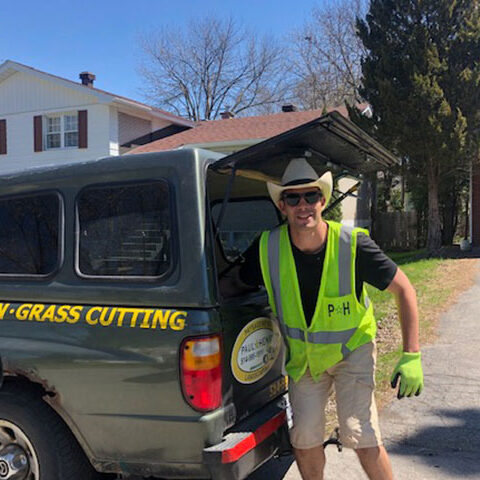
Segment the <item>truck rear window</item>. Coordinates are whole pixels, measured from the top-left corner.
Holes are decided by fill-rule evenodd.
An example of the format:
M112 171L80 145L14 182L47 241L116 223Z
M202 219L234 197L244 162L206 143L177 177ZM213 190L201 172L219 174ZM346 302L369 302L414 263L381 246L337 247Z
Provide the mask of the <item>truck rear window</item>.
M229 202L219 230L219 237L225 258L231 261L235 261L241 253L243 253L258 235L264 230L274 228L279 222L279 218L275 207L271 201L264 199L250 199L240 199ZM222 203L217 203L212 206L212 216L217 229L218 227L218 220L222 206Z
M12 275L45 276L51 274L59 267L60 251L60 223L61 219L60 212L60 196L55 193L44 193L40 194L18 197L0 198L0 275Z
M170 188L166 181L156 181L149 183L94 187L89 187L81 192L77 201L78 223L78 244L77 267L80 274L88 276L125 277L150 277L157 278L167 273L172 265Z

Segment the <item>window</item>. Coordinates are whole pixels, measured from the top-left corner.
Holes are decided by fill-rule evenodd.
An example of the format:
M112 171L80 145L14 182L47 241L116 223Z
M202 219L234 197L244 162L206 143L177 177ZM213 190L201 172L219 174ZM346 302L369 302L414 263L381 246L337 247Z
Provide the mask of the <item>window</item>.
M63 117L64 121L64 143L65 147L78 147L78 115L66 115Z
M47 149L63 148L70 147L78 147L78 114L65 114L61 115L45 116L46 132L46 140L45 144Z
M150 183L130 185L91 187L82 192L77 200L78 223L78 269L81 274L89 276L140 277L159 277L167 273L172 265L172 218L169 187L167 181L157 181Z
M220 226L219 238L222 245L225 257L230 261L234 261L240 254L244 252L257 236L264 230L274 228L279 222L278 214L274 205L269 200L257 199L234 200L228 203L224 217ZM212 208L212 215L215 225L217 224L219 215L222 207L222 203L216 203Z
M54 272L58 267L60 255L60 197L55 193L32 196L4 198L0 198L0 274L45 276Z

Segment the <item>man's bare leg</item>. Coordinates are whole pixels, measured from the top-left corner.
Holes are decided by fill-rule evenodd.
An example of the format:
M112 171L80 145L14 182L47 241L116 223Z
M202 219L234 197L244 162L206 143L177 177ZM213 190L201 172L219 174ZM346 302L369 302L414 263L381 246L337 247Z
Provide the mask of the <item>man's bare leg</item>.
M367 474L370 480L393 480L393 474L388 454L383 446L378 447L364 448L355 450L363 468Z
M296 461L303 480L323 480L323 475L325 463L325 455L323 445L309 449L293 449Z

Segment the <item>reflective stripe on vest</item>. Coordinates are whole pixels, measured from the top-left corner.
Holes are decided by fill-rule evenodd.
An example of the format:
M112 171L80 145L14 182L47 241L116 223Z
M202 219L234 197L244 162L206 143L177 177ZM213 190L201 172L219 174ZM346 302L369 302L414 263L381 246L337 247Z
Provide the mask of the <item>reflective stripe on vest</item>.
M280 260L279 256L280 252L280 227L277 227L270 232L268 240L268 261L270 276L277 316L284 325L283 319L284 320L282 308L280 286Z
M298 328L289 327L284 320L280 290L280 262L279 258L280 250L280 227L277 227L270 232L268 240L268 262L271 282L276 311L283 334L295 340L307 341L314 344L342 344L342 352L344 356L351 351L345 345L356 331L356 328L349 329L341 331L328 331L308 332ZM339 296L350 295L352 288L352 283L351 278L352 272L351 266L352 262L351 237L353 229L342 225L340 234L339 257Z
M274 300L277 317L279 321L277 322L279 327L287 349L288 351L287 335L287 327L284 321L281 298L280 287L280 261L279 256L280 234L280 226L270 232L268 242L268 251L269 249L268 261Z
M351 279L351 257L352 253L351 248L351 238L353 229L342 225L340 233L339 256L338 262L339 264L339 296L350 295L352 286Z

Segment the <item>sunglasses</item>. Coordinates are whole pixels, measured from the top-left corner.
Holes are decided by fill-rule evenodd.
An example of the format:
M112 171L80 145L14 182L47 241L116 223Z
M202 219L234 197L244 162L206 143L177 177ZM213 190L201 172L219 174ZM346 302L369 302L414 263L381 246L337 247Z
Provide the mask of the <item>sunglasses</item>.
M296 206L300 203L301 197L305 200L307 204L312 205L316 204L323 196L321 192L317 191L311 191L304 193L286 193L282 195L282 199L290 206Z

